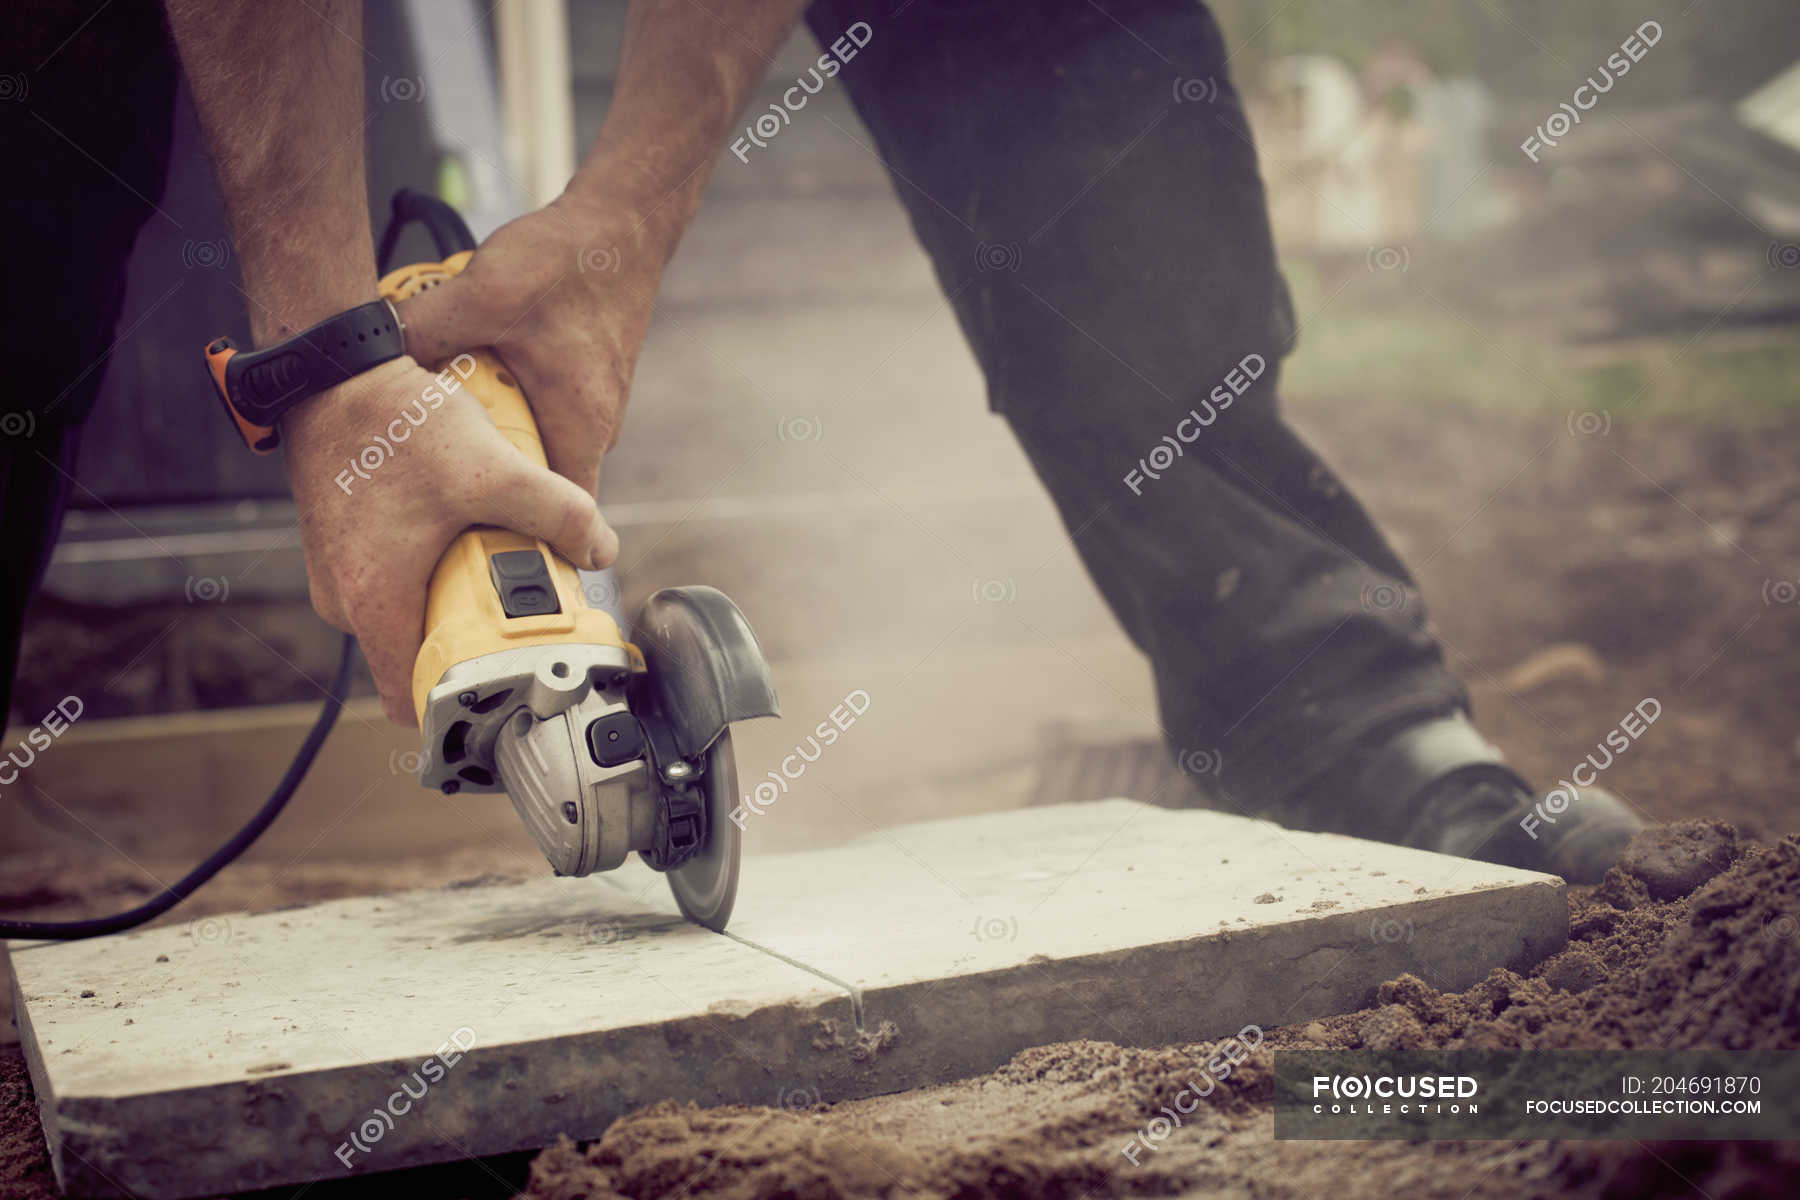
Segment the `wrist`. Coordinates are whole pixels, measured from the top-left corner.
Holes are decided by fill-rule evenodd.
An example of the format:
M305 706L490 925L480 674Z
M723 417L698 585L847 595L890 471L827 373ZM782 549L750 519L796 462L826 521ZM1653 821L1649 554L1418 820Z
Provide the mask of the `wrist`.
M359 374L302 402L282 419L282 443L291 480L309 479L315 472L308 466L318 454L348 439L355 440L365 431L381 430L399 409L393 399L395 386L419 367L410 356L399 357Z
M310 286L288 287L259 294L246 288L253 346L261 349L294 336L335 315L362 306L381 297L372 277L366 284L335 281L318 281Z
M289 338L334 315L380 298L369 220L364 212L321 198L304 210L285 205L272 208L253 230L239 232L239 256L253 341L258 348ZM310 231L304 239L270 231L303 229Z

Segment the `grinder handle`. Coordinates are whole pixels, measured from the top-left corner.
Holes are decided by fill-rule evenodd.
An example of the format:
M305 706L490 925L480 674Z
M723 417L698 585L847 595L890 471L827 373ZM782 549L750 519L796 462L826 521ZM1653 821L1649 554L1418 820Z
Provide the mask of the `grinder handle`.
M616 619L584 595L577 569L543 541L514 531L476 525L456 537L435 566L428 589L423 640L412 678L415 711L423 723L430 693L448 669L470 659L515 648L574 643L610 645L625 649L634 670L642 671L642 655L624 639ZM459 389L474 395L508 441L537 466L548 463L527 398L496 353L485 347L454 355L440 367L434 382L439 394L426 393L425 402L435 409ZM416 264L390 273L381 282L382 294L396 303L459 273L472 254L464 250L439 263Z

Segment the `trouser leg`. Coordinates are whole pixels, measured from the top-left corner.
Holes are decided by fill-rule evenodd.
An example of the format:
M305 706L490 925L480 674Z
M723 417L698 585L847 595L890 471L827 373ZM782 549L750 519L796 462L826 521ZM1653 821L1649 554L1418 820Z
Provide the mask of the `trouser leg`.
M78 434L100 388L123 299L126 265L140 227L157 214L168 154L177 69L156 0L116 0L108 5L53 3L13 5L0 19L0 37L28 71L0 79L13 93L0 103L0 143L15 171L0 195L0 412L0 702L6 712L25 610L43 575L71 491Z
M1008 420L1056 503L1085 564L1126 631L1152 662L1167 741L1188 763L1222 763L1216 782L1232 806L1270 813L1375 732L1466 704L1463 687L1447 672L1405 568L1337 477L1283 422L1275 395L1279 360L1295 341L1293 316L1276 263L1256 161L1218 27L1203 6L1171 0L1120 0L1101 9L1082 0L1050 0L1024 11L1004 4L917 0L901 8L858 0L818 0L807 17L823 46L864 20L868 43L839 73L868 128L987 379L991 405Z

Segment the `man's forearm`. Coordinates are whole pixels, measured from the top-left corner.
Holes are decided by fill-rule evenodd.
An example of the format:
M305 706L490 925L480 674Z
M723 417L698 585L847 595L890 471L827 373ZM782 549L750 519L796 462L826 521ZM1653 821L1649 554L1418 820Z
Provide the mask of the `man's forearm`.
M690 0L631 0L614 98L601 132L568 188L570 198L626 207L639 214L645 233L668 254L694 213L728 133L803 11L807 0L742 0L702 6Z
M249 297L249 315L258 345L286 337L334 313L376 298L376 275L367 204L365 169L361 0L165 0L168 17L195 102L230 220L233 246Z

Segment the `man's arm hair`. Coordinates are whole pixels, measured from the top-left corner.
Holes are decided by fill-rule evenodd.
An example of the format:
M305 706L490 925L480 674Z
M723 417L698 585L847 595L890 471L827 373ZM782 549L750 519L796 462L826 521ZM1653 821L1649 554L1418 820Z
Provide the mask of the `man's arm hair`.
M229 218L234 249L247 291L252 329L259 345L289 336L335 313L376 298L376 277L365 182L361 0L166 0L166 11L194 99Z
M605 203L626 199L644 219L669 234L669 253L695 211L727 136L806 5L807 0L743 0L705 7L692 0L632 0L628 14L615 95L598 138L568 187L569 195Z

